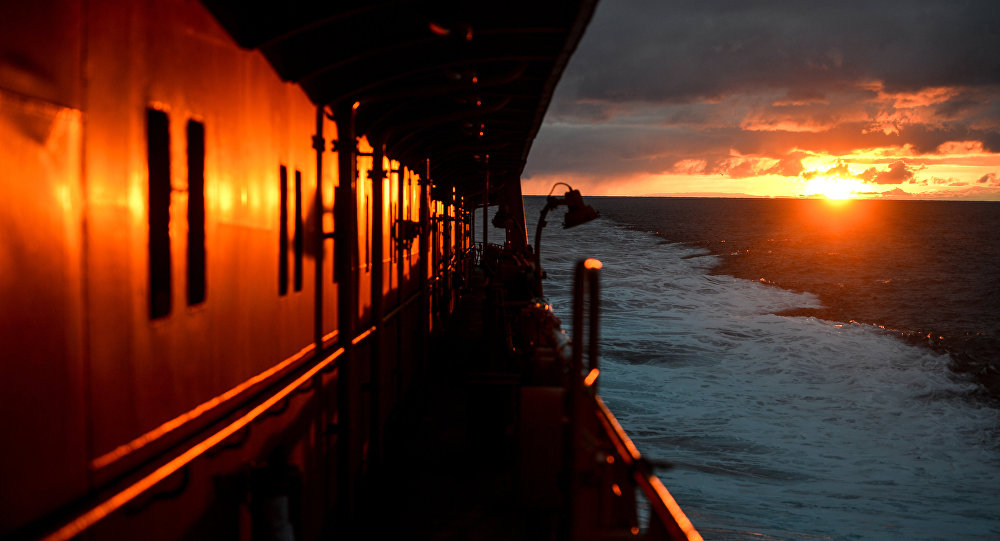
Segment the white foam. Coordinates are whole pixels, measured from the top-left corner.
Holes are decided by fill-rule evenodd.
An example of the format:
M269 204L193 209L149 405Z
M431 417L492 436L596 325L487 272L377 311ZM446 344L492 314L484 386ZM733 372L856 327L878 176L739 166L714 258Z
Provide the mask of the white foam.
M707 275L715 257L686 246L660 243L656 237L603 221L566 231L550 226L544 233L542 260L550 278L544 285L557 314L567 314L572 263L580 257L595 256L604 261L602 312L602 394L646 455L679 465L661 476L695 523L718 537L759 539L759 534L784 538L889 538L926 539L986 538L1000 534L1000 495L993 480L1000 469L1000 414L965 397L971 385L954 380L946 370L947 358L905 343L874 327L774 315L790 308L820 306L817 297L726 276Z

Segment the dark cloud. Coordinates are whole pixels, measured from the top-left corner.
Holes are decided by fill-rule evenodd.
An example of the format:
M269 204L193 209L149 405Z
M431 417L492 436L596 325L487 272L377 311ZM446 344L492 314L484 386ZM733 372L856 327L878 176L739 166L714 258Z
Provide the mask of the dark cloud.
M525 170L525 176L567 174L599 179L609 176L627 178L647 174L700 172L738 177L767 174L791 177L803 175L802 152L842 156L861 148L909 147L917 154L934 154L942 144L958 141L979 141L986 152L1000 152L1000 4L995 0L782 1L721 0L717 1L607 0L599 4L593 20L562 78ZM870 169L861 178L875 184L913 183L915 169L902 163ZM772 160L766 163L732 156L756 156Z
M646 101L682 102L722 96L755 88L787 88L790 94L821 99L826 90L862 80L882 80L890 91L918 90L930 86L1000 84L1000 66L996 52L1000 50L1000 11L995 0L966 1L926 0L809 2L765 1L701 1L617 0L600 4L586 36L572 60L562 91L571 99L587 98L615 102Z
M981 184L996 185L1000 185L1000 180L996 173L988 173L977 180L977 183Z
M858 176L866 182L876 184L902 184L913 180L914 173L902 159L891 163L887 171L879 171L874 168L870 168Z

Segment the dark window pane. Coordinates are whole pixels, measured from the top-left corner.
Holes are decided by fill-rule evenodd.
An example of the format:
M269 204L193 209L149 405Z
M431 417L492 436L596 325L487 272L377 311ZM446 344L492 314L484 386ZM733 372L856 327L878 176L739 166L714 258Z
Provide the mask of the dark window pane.
M302 182L301 171L295 170L295 219L294 242L295 259L294 264L294 291L301 291L303 284L304 231L304 225L302 213Z
M170 149L168 117L165 112L147 109L147 150L149 179L148 196L150 295L150 318L159 318L168 315L171 309L171 261L169 227L171 190L170 173Z
M204 172L205 150L205 136L203 124L193 120L188 123L187 130L188 152L188 243L187 296L189 305L201 303L206 299L206 269L205 224Z
M279 192L279 277L279 295L286 295L288 291L289 267L289 261L288 252L289 246L288 229L288 180L287 169L284 165L280 165Z

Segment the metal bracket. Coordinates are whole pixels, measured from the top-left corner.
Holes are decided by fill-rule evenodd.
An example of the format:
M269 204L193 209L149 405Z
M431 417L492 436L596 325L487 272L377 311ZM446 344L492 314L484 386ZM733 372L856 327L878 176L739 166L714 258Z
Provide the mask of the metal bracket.
M312 138L312 148L320 152L324 151L325 147L325 139L321 136L315 134Z
M408 220L396 220L393 224L393 228L392 235L396 243L398 249L410 249L415 238L422 234L423 228L420 222Z

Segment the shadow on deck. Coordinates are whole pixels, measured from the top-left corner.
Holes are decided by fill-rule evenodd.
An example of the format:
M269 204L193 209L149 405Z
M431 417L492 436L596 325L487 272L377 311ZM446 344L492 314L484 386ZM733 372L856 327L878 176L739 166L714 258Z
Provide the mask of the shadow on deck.
M501 371L509 364L497 322L490 314L496 303L490 300L481 274L474 274L469 294L464 296L444 332L433 337L425 371L418 378L411 394L387 426L381 482L376 482L364 514L371 531L357 533L402 539L454 540L549 539L555 537L558 514L549 510L531 509L519 499L517 425L520 374Z

